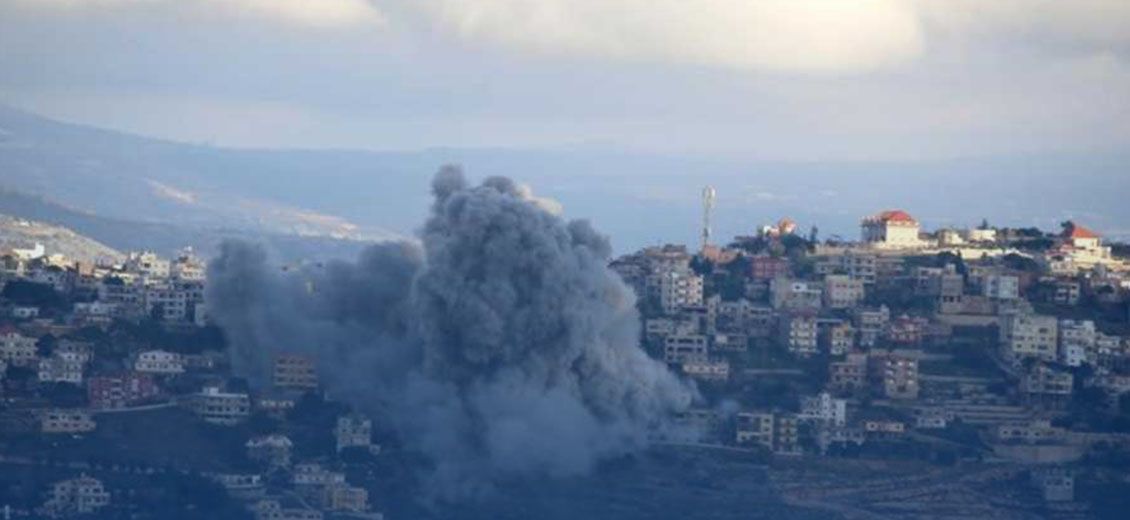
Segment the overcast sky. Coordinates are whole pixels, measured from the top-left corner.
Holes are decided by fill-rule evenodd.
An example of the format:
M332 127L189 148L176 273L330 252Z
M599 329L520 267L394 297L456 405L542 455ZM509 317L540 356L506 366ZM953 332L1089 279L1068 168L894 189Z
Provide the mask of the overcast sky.
M1130 143L1130 0L111 0L0 0L0 102L60 118L168 138L233 146L404 148L447 146L543 147L594 146L675 153L720 154L787 160L912 159L1028 153L1125 151Z

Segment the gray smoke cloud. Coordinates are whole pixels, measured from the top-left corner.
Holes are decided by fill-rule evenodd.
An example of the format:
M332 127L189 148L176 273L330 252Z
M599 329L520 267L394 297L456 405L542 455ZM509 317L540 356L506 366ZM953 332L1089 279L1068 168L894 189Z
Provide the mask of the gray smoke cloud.
M601 460L645 447L649 430L664 425L672 413L686 409L696 391L639 349L639 321L632 292L606 266L611 252L607 240L584 221L564 222L524 187L499 176L470 187L459 169L445 166L433 179L434 204L418 243L385 243L369 247L356 262L337 262L285 272L272 266L260 246L238 242L227 242L210 265L207 301L210 314L228 335L234 369L260 387L268 381L271 360L276 352L300 352L316 357L324 386L337 397L390 421L407 445L431 459L433 490L451 499L474 493L505 477L582 475Z

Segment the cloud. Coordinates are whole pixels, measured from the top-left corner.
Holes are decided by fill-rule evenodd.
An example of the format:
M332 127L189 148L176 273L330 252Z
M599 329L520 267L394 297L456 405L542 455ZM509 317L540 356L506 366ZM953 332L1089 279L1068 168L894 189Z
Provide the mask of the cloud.
M17 3L48 9L68 11L82 11L135 8L150 9L166 9L180 14L187 11L206 16L229 16L267 19L295 25L322 28L337 28L349 26L361 26L382 25L386 23L384 15L371 3L365 0L140 0L17 0Z
M916 13L908 3L897 0L862 0L850 2L835 0L699 0L545 0L534 2L522 0L422 0L415 2L444 27L464 39L548 54L571 54L655 62L669 62L748 69L818 72L833 72L876 68L913 58L922 51L923 35Z

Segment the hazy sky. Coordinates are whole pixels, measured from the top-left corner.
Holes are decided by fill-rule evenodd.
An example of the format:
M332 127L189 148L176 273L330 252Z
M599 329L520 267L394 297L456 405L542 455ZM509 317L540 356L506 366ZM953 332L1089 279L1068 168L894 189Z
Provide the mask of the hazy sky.
M0 102L66 119L164 137L237 146L355 147L389 149L441 146L600 146L678 153L727 154L776 159L897 159L1050 152L1124 151L1130 143L1130 0L111 0L0 0Z

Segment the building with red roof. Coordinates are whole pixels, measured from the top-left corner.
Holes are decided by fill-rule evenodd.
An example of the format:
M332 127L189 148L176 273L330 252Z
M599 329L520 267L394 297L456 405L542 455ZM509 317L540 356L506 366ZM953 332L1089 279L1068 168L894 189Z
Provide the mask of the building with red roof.
M898 209L884 211L864 219L861 224L863 242L877 247L888 248L909 248L920 247L925 244L919 239L920 223L904 210Z

